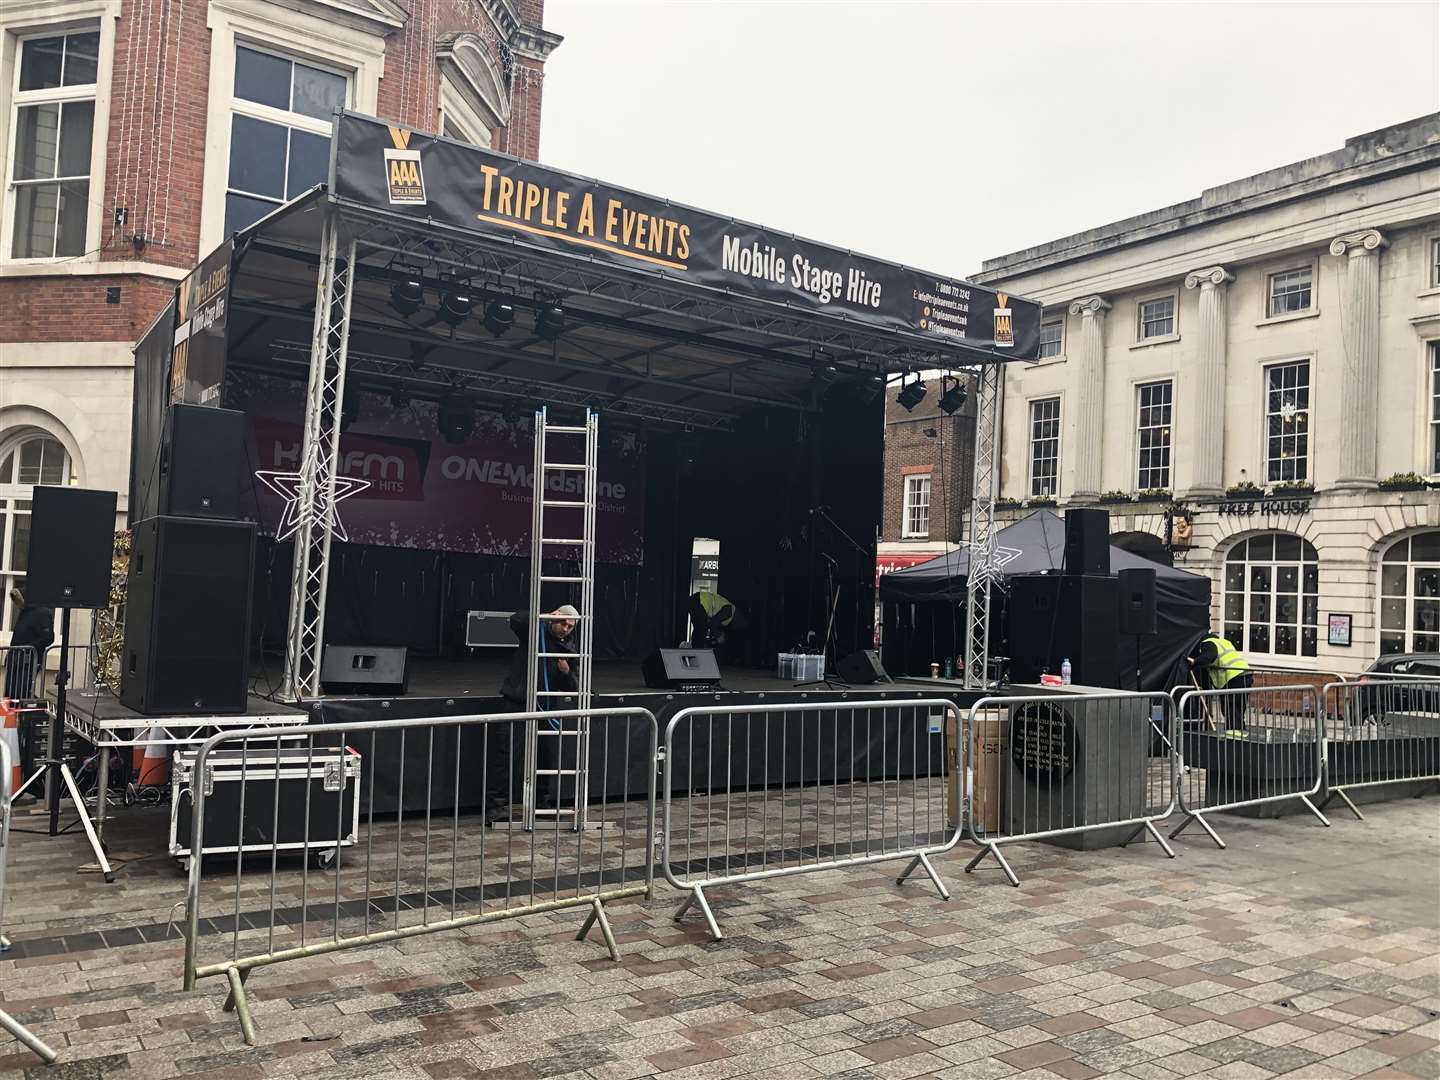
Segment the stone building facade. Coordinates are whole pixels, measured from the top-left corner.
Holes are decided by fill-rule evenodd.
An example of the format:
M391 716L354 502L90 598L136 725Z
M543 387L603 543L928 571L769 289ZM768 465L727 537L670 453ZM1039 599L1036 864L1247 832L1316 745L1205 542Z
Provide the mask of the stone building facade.
M1211 576L1213 622L1257 663L1320 671L1360 671L1381 652L1440 651L1440 283L1440 113L1349 139L1339 150L1204 191L1199 198L988 261L975 280L1040 300L1046 306L1041 361L1009 367L1004 394L1002 496L1017 517L1026 501L1056 497L1063 505L1108 504L1113 532L1173 555L1175 565Z
M538 155L544 63L561 38L543 29L543 0L3 0L0 4L0 270L0 587L23 583L30 492L35 483L69 483L118 491L123 524L130 452L131 350L191 265L233 232L325 178L331 112L336 104L534 159ZM0 643L14 620L9 601L0 599Z

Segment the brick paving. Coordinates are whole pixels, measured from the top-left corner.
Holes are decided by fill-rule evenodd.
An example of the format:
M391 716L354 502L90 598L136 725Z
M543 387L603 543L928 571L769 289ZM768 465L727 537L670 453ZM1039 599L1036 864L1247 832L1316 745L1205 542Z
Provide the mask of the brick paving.
M711 896L727 938L711 942L697 914L671 919L680 895L658 883L655 899L621 902L610 910L623 961L611 963L597 939L574 941L581 911L542 914L258 969L249 981L261 1046L246 1048L216 979L187 994L180 987L182 943L165 925L184 883L168 858L128 862L113 886L74 869L85 860L82 839L14 835L8 927L18 946L0 965L0 1003L61 1052L62 1064L46 1069L9 1041L0 1041L0 1078L197 1077L224 1080L294 1077L534 1078L727 1077L958 1078L1219 1077L1440 1077L1440 818L1434 798L1368 807L1368 823L1339 820L1329 831L1302 817L1263 821L1222 817L1229 851L1187 834L1173 862L1149 844L1084 853L1034 844L1007 849L1024 885L1012 890L995 869L962 875L969 845L937 861L955 897L942 902L921 877L897 888L893 863L716 888ZM111 846L153 852L163 841L164 817L146 808L121 812ZM224 869L206 874L207 888L223 894ZM311 869L311 888L333 888L333 878ZM229 939L208 934L201 942L211 955ZM293 869L277 891L294 898ZM451 865L444 849L432 852L432 865ZM247 883L246 911L259 895Z

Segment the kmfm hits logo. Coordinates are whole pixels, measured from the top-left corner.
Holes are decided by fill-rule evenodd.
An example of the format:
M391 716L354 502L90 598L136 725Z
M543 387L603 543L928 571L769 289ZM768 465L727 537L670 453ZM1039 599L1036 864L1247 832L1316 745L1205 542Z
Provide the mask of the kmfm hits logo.
M408 149L411 132L389 125L389 131L394 147L384 149L387 188L389 201L393 205L425 205L426 199L420 151Z
M994 311L994 347L1014 347L1013 319L1012 311L1008 306L1008 295L1003 293L996 293L996 307Z

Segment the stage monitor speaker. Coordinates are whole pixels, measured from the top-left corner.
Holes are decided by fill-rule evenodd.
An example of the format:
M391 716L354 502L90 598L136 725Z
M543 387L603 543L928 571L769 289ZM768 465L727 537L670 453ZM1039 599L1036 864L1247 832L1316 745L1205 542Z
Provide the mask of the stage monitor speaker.
M180 515L232 519L240 517L239 506L240 483L244 453L244 414L239 411L199 405L176 404L171 407L170 421L160 464L160 514Z
M846 656L837 662L836 672L840 680L846 683L858 685L891 681L881 661L879 652L875 650L860 650Z
M1110 571L1109 518L1108 511L1097 508L1072 508L1065 511L1065 540L1064 567L1066 573L1108 575Z
M646 686L653 689L690 690L708 690L720 685L720 672L713 650L684 648L670 649L661 648L651 653L641 665Z
M1119 599L1119 632L1126 635L1154 635L1157 631L1156 594L1156 570L1148 568L1126 568L1117 572Z
M407 648L395 646L326 645L321 670L321 684L326 693L354 693L387 696L403 696L408 690Z
M1108 688L1120 688L1118 587L1115 577L1090 575L1021 574L1009 580L1008 628L1011 682L1021 684L1038 682L1042 673L1059 674L1064 659L1071 659L1073 683Z
M26 578L21 586L28 604L56 608L100 609L109 607L117 496L114 492L37 484L33 489L29 522L30 531Z
M159 515L133 527L120 696L123 705L149 715L203 715L245 712L247 703L249 631L256 532L254 523Z

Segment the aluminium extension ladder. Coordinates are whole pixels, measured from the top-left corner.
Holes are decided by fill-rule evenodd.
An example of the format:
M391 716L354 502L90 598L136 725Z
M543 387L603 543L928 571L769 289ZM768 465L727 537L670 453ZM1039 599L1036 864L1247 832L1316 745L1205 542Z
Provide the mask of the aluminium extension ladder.
M566 820L576 832L586 827L591 721L582 713L590 707L592 696L596 503L598 464L598 411L587 409L583 426L551 425L544 406L535 415L530 594L530 640L525 644L534 659L527 668L527 710L531 712L557 711L557 719L527 723L523 813L525 830L534 830L538 816ZM541 612L544 585L564 585L576 597L575 652L547 652L542 648L543 628L557 617ZM552 690L541 684L541 664L562 659L577 667L577 691ZM551 438L570 448L583 438L584 453L582 461L552 459ZM567 551L577 564L578 573L545 573L545 561ZM541 777L554 777L555 807L537 806ZM541 739L554 740L553 767L541 768L539 750ZM572 715L557 698L571 698L581 715ZM571 797L563 798L564 779L572 778ZM580 514L580 536L574 536L575 510ZM564 479L579 474L578 486ZM556 522L546 511L561 511Z

